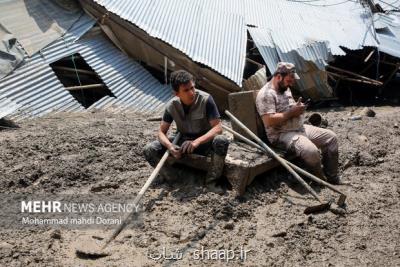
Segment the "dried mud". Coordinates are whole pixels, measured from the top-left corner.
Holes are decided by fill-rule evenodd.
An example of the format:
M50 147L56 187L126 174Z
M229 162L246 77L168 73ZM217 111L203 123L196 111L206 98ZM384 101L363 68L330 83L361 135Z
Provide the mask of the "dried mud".
M279 168L255 179L243 197L237 199L230 189L222 196L203 190L201 173L190 172L183 178L170 182L163 182L158 179L150 188L142 200L145 210L136 217L135 223L128 226L108 248L110 255L99 259L85 259L76 257L75 246L84 244L85 240L95 240L92 235L105 237L112 232L113 226L105 230L47 229L37 228L0 230L0 266L238 266L400 266L400 150L399 107L382 107L375 109L376 117L352 121L349 108L341 110L320 110L338 136L340 144L340 168L344 181L350 184L338 186L348 195L348 214L342 217L329 212L311 215L303 215L304 206L315 204L314 200L300 188L287 172ZM0 131L0 193L27 193L136 195L153 170L142 157L142 150L145 144L154 139L159 122L147 122L144 117L133 114L114 114L101 112L84 114L60 114L21 123L19 129ZM233 260L228 263L221 260L194 260L192 252L203 247L210 250L249 250L245 260ZM159 253L164 249L171 252L177 250L183 252L183 258L177 261L162 259L155 261L147 256ZM338 196L325 188L314 187L326 200Z

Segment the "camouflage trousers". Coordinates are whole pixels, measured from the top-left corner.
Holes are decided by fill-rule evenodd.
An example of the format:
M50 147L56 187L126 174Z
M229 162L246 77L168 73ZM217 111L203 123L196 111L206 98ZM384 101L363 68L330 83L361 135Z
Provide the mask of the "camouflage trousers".
M206 156L216 156L225 159L229 145L229 141L225 136L221 135L216 135L212 141L202 144L194 150L193 154L196 154ZM143 151L145 158L152 167L156 167L156 166L167 149L157 140L146 145ZM171 167L166 163L163 168L161 174L171 173ZM178 142L178 147L185 141L194 139L183 136ZM224 159L219 167L223 169ZM171 137L169 138L171 141L175 138Z
M300 132L293 132L281 133L278 141L279 145L283 146L288 150L293 152L302 159L307 166L315 175L319 176L326 175L329 181L331 179L335 179L338 175L338 143L336 134L330 130L317 127L310 125L304 125L304 131ZM323 172L322 170L322 166L323 164ZM321 153L322 155L322 161L321 158Z

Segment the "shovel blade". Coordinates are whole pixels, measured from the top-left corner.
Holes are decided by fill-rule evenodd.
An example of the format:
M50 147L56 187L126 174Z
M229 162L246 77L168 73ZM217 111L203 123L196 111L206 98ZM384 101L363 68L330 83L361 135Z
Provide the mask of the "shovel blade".
M104 244L105 244L102 240L102 239L96 236L84 236L75 241L75 253L78 258L85 259L95 259L105 257L111 255L111 253L103 248Z

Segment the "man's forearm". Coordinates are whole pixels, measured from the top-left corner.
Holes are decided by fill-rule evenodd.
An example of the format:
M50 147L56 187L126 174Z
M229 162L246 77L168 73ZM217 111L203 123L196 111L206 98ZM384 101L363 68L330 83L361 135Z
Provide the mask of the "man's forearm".
M160 131L158 133L158 138L160 142L163 146L167 148L167 150L170 150L172 146L172 144L166 135L166 134Z
M278 113L272 114L274 115L269 115L268 119L266 119L269 126L278 126L283 124L288 120L292 118L292 115L290 111L285 111L287 112ZM264 118L263 119L264 121Z
M200 144L206 143L212 140L215 136L220 134L222 133L222 129L221 124L218 124L213 127L205 134L199 137L194 141L196 141Z

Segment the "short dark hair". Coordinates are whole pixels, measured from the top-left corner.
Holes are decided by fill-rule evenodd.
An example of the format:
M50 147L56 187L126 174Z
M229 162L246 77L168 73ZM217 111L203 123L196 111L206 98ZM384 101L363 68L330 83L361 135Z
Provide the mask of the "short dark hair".
M193 75L188 72L184 70L179 70L172 72L170 76L170 82L172 87L174 91L178 92L179 90L180 85L183 85L188 83L191 81L195 82L194 81L194 79Z

